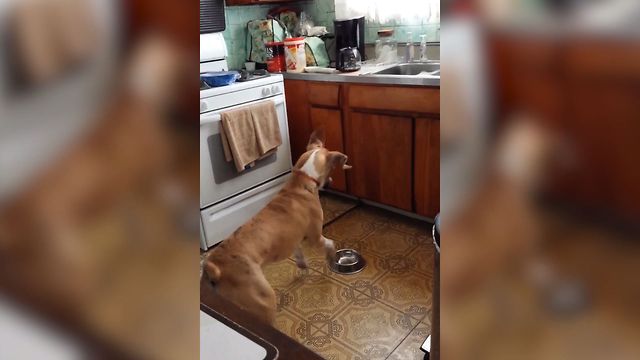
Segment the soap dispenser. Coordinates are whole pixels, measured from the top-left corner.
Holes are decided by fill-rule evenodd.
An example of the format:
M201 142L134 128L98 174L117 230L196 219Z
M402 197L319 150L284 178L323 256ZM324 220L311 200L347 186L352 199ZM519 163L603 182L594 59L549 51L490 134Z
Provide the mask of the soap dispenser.
M411 32L407 32L407 41L405 51L405 62L409 62L413 61L414 57L414 48L412 38L412 34Z

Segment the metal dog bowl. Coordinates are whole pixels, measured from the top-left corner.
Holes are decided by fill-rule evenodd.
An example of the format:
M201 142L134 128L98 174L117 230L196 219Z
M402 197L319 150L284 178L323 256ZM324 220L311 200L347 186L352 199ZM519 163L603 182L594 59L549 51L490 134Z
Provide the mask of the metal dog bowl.
M333 271L339 274L354 274L359 272L363 270L366 265L365 259L356 251L352 249L341 249L336 252L336 258L334 263L330 264L329 268Z

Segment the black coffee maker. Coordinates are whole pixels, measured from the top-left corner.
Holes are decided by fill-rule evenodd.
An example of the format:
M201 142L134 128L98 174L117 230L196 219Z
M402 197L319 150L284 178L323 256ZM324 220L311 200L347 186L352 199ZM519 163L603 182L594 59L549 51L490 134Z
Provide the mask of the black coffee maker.
M342 20L334 20L335 42L335 49L336 69L344 71L353 71L353 64L345 63L344 59L354 59L355 50L359 53L361 61L365 59L364 17Z

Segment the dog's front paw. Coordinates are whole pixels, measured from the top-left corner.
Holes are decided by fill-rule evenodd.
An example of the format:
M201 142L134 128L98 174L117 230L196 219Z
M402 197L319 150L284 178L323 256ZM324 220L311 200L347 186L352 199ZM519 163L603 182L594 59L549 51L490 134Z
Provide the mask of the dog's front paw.
M335 251L331 251L333 252L328 252L326 255L326 260L329 265L335 264L336 262L336 255Z
M303 260L296 260L296 264L298 268L304 270L308 268L308 263L307 265L306 260L302 259Z
M327 261L331 264L335 263L336 258L336 254L334 241L323 237L324 247Z

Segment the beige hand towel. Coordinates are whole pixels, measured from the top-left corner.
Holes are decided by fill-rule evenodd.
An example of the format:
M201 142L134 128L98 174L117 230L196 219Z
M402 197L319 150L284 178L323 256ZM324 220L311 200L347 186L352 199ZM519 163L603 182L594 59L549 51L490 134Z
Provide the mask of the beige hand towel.
M227 161L230 161L229 155L231 155L237 171L240 172L244 171L246 166L251 164L261 157L262 154L259 149L256 139L256 135L251 112L250 107L245 107L239 109L221 113L221 132L223 147Z
M48 4L43 0L38 1L30 0L16 3L11 11L9 19L10 28L9 33L13 38L13 44L15 48L16 64L20 64L14 69L19 72L22 79L29 85L40 85L51 80L62 72L64 63L59 51L59 47L56 42L52 41L51 22L48 11Z
M87 1L81 0L22 0L9 9L9 23L12 45L15 54L17 66L14 70L19 73L19 77L31 85L37 86L53 80L67 72L72 66L89 60L90 56L94 54L99 44L98 29L95 24L95 15Z
M82 63L92 58L100 44L100 40L95 17L91 4L85 0L58 0L54 1L50 1L50 6L49 14L52 24L52 35L54 39L59 45L61 55L66 65L74 65Z
M282 144L279 125L276 111L274 103L271 101L266 101L256 104L250 108L257 141L261 156L270 155L272 151Z

